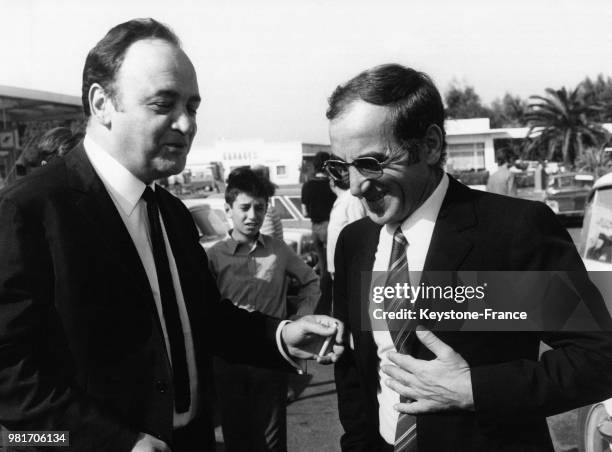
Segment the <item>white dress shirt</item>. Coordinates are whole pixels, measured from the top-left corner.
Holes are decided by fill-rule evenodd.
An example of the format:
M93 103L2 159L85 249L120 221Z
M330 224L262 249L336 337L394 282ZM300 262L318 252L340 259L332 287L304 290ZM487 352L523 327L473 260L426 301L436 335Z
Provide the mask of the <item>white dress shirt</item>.
M152 248L146 204L142 197L146 185L136 177L87 135L84 140L85 151L96 172L101 179L116 207L125 225L136 248L150 284L162 329L169 360L171 360L169 341L163 314L159 287ZM197 373L191 328L180 283L176 262L170 246L162 218L161 222L164 239L183 332L184 336L191 398L190 406L187 412L181 413L174 412L173 424L175 428L186 425L194 416L197 411L198 392L197 381Z
M449 185L448 175L444 174L439 184L427 200L410 216L401 223L402 231L408 242L406 253L410 272L410 279L411 285L415 286L419 284L421 275L431 240L436 220ZM380 433L383 439L390 444L394 444L396 427L399 413L392 407L400 401L399 394L387 387L383 382L390 377L382 372L381 366L393 364L386 358L387 352L396 351L391 335L387 329L382 331L372 331L377 350L377 354L380 360L379 377L381 389L377 396L379 405L379 417ZM380 229L379 240L372 271L387 271L391 253L394 233L399 225L395 223L386 225Z

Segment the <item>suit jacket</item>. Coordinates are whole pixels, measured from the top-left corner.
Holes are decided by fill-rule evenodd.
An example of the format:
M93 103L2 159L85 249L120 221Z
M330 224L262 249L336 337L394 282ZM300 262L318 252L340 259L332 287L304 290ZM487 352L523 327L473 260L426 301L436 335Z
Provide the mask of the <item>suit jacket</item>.
M137 251L113 202L80 145L63 159L58 159L2 192L0 200L0 423L12 430L66 430L70 432L71 451L130 451L139 432L151 433L172 445L173 403L172 374L151 289ZM212 450L214 446L211 410L211 366L213 352L227 359L274 367L285 366L275 344L277 320L239 309L227 300L221 300L189 213L180 201L158 187L162 214L177 266L192 329L201 398L196 418L184 431L193 433L193 445L199 445L199 450Z
M457 410L417 416L418 451L434 451L553 450L545 420L547 416L609 397L612 389L612 341L609 333L533 332L481 332L439 331L435 334L460 354L470 365L475 408L473 412ZM581 280L576 284L590 296L597 295L603 325L610 331L609 315L596 289L590 284L582 263L566 231L561 227L553 213L542 203L532 202L471 190L452 178L435 225L424 268L433 271L472 270L574 270ZM334 315L346 323L354 338L354 350L347 350L335 367L340 417L345 431L341 441L343 451L377 451L380 444L377 392L380 386L378 373L379 363L371 331L362 331L361 272L372 270L381 227L366 218L346 227L340 235L336 251L336 278L334 282ZM433 359L433 355L418 340L413 342L412 355L422 359ZM538 360L540 340L555 348Z

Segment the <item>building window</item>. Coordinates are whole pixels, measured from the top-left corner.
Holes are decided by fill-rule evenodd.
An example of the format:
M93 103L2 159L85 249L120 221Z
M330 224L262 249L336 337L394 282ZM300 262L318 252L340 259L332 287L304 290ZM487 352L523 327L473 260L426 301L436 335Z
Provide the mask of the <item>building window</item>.
M285 176L287 175L286 166L284 165L280 165L276 166L276 175L279 176Z
M448 171L474 170L483 169L485 168L484 148L484 143L480 142L476 143L448 144L448 156L446 166Z

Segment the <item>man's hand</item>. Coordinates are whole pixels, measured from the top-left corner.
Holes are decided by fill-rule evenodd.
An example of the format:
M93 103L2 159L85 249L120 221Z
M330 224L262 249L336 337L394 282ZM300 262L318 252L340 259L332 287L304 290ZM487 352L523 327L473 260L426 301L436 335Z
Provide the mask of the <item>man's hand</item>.
M164 442L156 438L151 435L145 433L141 433L138 438L138 439L131 452L172 452L169 446Z
M386 385L402 396L408 399L408 403L398 403L394 408L402 413L415 414L442 411L452 409L474 410L470 368L466 361L450 347L435 336L431 331L419 326L416 331L416 335L421 342L436 355L436 359L429 361L416 359L411 356L392 352L388 353L388 358L399 367L389 365L383 366L383 370L391 379L384 381Z
M338 361L337 360L343 352L344 348L342 344L344 331L344 327L343 323L331 317L323 315L307 315L293 322L286 324L281 331L281 336L284 343L287 347L289 354L294 357L300 359L316 359L318 363L327 364ZM333 351L323 356L318 355L325 338L333 335L335 342L333 346Z

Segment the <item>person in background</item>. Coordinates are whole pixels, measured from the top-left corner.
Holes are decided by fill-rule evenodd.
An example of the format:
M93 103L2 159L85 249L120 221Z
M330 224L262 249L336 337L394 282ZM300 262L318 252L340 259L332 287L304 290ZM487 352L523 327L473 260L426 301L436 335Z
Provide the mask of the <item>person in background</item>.
M328 270L332 278L334 274L334 257L336 244L339 234L345 226L366 216L366 211L360 199L350 194L348 182L339 180L339 181L330 180L330 187L337 197L331 210L327 236L327 262Z
M315 156L313 162L315 173L313 178L305 182L302 188L301 194L302 210L305 216L310 217L312 224L312 230L315 250L317 254L320 277L325 278L327 271L326 249L327 237L327 233L330 213L336 196L329 187L329 180L324 171L323 166L326 160L330 159L330 154L326 152L320 151Z
M511 169L514 160L513 151L509 148L505 147L496 151L496 159L498 166L498 170L490 176L487 182L486 188L488 192L511 196L517 196L517 189L515 179L515 173Z
M296 298L298 308L297 317L313 313L320 295L317 277L313 270L282 241L260 232L269 199L269 181L263 179L247 168L238 168L229 174L225 194L226 204L225 209L233 224L228 237L212 246L208 251L210 269L217 282L222 297L229 299L237 306L248 311L256 311L280 319L287 319L287 277L291 276L299 283L299 289ZM286 452L286 416L287 374L242 364L231 363L218 358L215 362L216 386L221 408L225 447L227 452L271 451Z
M251 168L253 172L261 178L266 187L268 202L266 213L260 232L263 234L271 236L279 240L283 241L283 225L280 216L274 207L270 202L271 198L274 196L277 186L270 181L268 172L266 167L259 165Z

